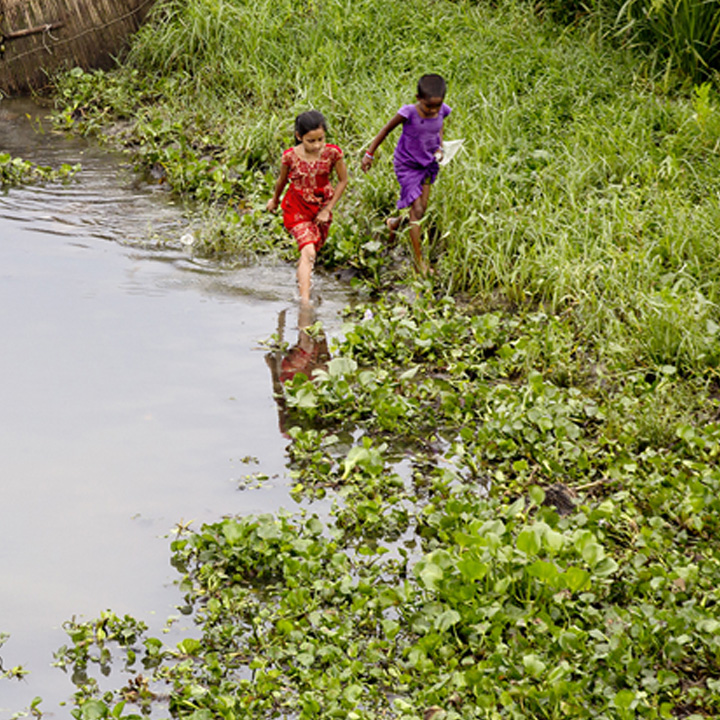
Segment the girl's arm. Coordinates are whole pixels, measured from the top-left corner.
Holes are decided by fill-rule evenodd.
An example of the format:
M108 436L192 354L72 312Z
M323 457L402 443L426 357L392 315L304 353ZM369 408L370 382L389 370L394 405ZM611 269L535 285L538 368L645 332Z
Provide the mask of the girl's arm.
M267 204L266 209L271 212L275 211L279 203L280 197L287 183L289 175L289 167L286 165L282 165L275 187L273 195Z
M437 149L434 154L435 161L441 162L444 157L444 150L443 146L444 138L445 122L447 115L443 116L443 123L440 128L439 135L439 139L440 143Z
M444 126L442 126L439 133L440 140L440 144L434 155L436 160L439 162L443 159L444 155L443 143L444 139Z
M330 213L342 195L348 184L348 176L346 164L344 159L340 158L335 164L335 169L338 181L335 187L333 195L326 205L322 208L316 217L318 222L327 222L330 218Z
M372 164L376 150L392 130L399 125L405 122L406 118L398 113L384 126L373 140L367 150L361 162L361 168L365 173L369 170Z

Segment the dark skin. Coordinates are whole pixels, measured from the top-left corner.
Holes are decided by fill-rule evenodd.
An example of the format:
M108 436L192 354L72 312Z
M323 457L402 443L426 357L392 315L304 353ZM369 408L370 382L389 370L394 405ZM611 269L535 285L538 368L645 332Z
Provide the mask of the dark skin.
M422 256L421 241L421 227L420 223L426 212L430 193L430 184L426 183L422 189L421 195L415 199L409 209L410 226L409 233L417 269L424 274L430 272L430 268ZM361 164L362 171L367 172L372 167L373 157L377 149L391 132L397 127L405 122L405 118L397 113L379 132L370 144ZM444 100L443 96L427 98L417 96L416 108L421 118L434 118L438 116ZM401 217L390 217L386 222L392 242L401 222Z

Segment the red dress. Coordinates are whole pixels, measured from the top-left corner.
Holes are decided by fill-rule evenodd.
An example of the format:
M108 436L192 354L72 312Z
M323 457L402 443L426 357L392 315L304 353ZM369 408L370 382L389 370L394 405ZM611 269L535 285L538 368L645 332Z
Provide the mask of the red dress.
M299 249L311 243L316 245L316 250L320 250L327 237L332 215L328 222L318 223L315 218L325 204L332 198L334 190L330 182L330 176L336 164L343 156L342 150L336 145L326 144L321 151L317 160L309 161L301 159L293 147L283 152L282 163L289 168L289 186L281 203L284 225L296 239Z

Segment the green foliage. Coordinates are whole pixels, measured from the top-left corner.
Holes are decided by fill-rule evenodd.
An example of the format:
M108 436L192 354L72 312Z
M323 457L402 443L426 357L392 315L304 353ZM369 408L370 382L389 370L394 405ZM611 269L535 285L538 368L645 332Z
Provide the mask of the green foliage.
M0 680L7 679L22 679L28 672L24 667L19 665L8 669L3 667L2 658L0 658ZM0 632L0 649L9 638L8 634Z
M195 606L200 637L165 649L154 677L170 686L169 708L174 717L420 717L424 708L441 707L449 717L488 718L669 718L689 708L703 716L720 710L717 687L720 628L714 609L717 600L718 556L704 543L695 543L690 553L676 537L679 529L661 518L645 522L630 492L616 492L601 502L582 503L573 516L564 518L532 501L505 502L458 488L428 504L419 519L424 550L411 561L406 551L395 556L387 547L361 544L353 552L343 548L316 517L249 517L219 521L173 543L175 565L182 569L188 602ZM82 706L107 717L115 697L87 698Z
M332 485L342 479L343 467L334 456L348 451L342 439L358 429L389 444L389 455L398 456L408 449L436 453L443 445L468 481L498 475L505 482L516 476L544 477L549 485L557 475L593 482L617 462L647 447L660 448L674 444L677 425L703 423L713 417L712 386L682 381L673 365L656 374L639 372L629 377L600 363L592 343L567 351L568 331L562 320L538 313L523 318L498 312L474 312L447 298L441 302L422 295L411 302L399 296L351 311L334 359L326 372L316 373L312 381L298 376L285 388L292 421L297 424L291 453L304 486L309 484L306 459L319 469L318 484ZM301 430L307 420L312 420L312 430ZM618 439L625 450L618 453Z
M150 712L166 706L173 717L419 718L433 707L453 718L670 718L682 715L713 716L720 712L720 624L717 619L720 555L716 539L720 530L720 426L714 419L717 408L700 384L691 388L668 368L662 376L587 373L588 354L579 351L572 362L560 351L564 342L561 322L540 314L521 319L504 313L476 311L420 294L411 302L400 296L352 309L327 369L310 380L297 376L286 392L296 420L289 449L297 499L332 498L326 521L307 511L221 519L172 541L172 562L197 630L171 647L146 634L142 623L108 614L95 621L66 625L73 644L58 655L80 686L74 702L80 713L122 717L128 697ZM148 676L104 694L87 669L107 666L112 642L127 653L126 671L140 658ZM570 494L567 504L557 502L558 486Z
M720 8L717 3L709 0L626 0L618 12L617 25L622 28L623 35L628 36L664 64L667 76L675 69L693 81L699 82L712 76L713 71L720 71Z
M173 562L198 632L169 648L128 617L68 624L71 641L57 656L78 684L76 717L127 717L126 702L181 718L550 718L661 719L720 715L720 628L716 616L720 583L717 391L720 215L717 91L710 83L695 86L687 97L669 97L650 83L638 85L636 59L606 47L582 25L566 33L522 3L440 2L173 0L157 4L152 22L138 34L126 65L110 73L73 72L58 82L58 123L87 132L104 132L125 146L149 176L202 203L192 248L205 255L232 254L249 260L263 251L294 257L279 219L261 212L296 113L315 105L328 116L332 139L345 148L353 179L322 254L326 263L348 265L379 299L352 307L325 370L295 377L284 386L294 498L306 505L323 498L327 519L304 512L222 519L172 542ZM448 137L465 137L464 152L439 175L425 222L427 251L437 271L432 281L408 283L403 247L385 248L382 219L394 206L396 189L385 145L371 176L359 176L356 159L382 124L411 97L428 60L450 80ZM139 660L144 670L119 690L103 692L98 681L114 652L125 655L128 674ZM601 7L569 4L568 16Z
M194 253L253 257L267 251L291 260L295 250L278 220L263 213L282 149L291 143L294 114L315 105L327 115L331 139L345 149L352 179L319 262L350 267L359 283L376 293L405 280L410 263L405 247L386 248L383 218L394 208L396 185L388 158L392 139L384 145L371 175L360 174L357 159L382 124L413 97L416 77L428 56L449 81L448 101L455 109L448 122L447 136L466 138L463 153L439 174L425 222L426 250L437 271L435 285L444 292L481 299L490 307L536 309L565 317L577 344L598 344L604 362L640 360L653 367L674 365L683 373L698 374L717 366L720 204L718 198L720 116L716 89L708 83L694 87L690 97L664 98L655 87L637 85L634 58L587 39L581 30L563 35L551 21L540 22L528 6L439 2L429 7L424 0L390 4L375 0L303 4L280 0L245 3L238 0L158 3L152 21L138 33L125 66L111 72L72 72L57 81L58 123L85 132L104 132L108 139L125 146L148 176L211 208L212 221L201 223ZM383 33L372 30L377 17L383 18ZM640 5L624 9L635 18Z
M641 68L653 75L662 75L666 84L679 79L698 83L711 78L720 70L720 9L714 0L538 0L534 5L541 16L550 18L562 24L579 26L589 30L592 36L599 36L605 40L615 39L625 46L633 48Z
M72 166L64 164L57 169L45 166L40 166L18 157L13 157L7 153L0 153L0 187L4 188L10 186L38 182L54 182L68 180L81 169L79 165Z

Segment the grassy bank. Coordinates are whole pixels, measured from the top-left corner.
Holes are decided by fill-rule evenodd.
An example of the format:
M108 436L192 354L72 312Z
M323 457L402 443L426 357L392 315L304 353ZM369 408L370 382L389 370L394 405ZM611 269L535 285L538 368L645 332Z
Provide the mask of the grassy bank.
M717 546L720 435L717 398L720 177L718 98L710 83L670 95L655 84L636 56L538 16L524 4L365 0L316 2L192 0L162 3L121 68L109 73L72 73L58 83L59 124L123 143L144 170L207 208L195 251L218 257L284 251L288 244L277 221L262 211L296 112L315 106L328 116L332 139L346 150L353 179L323 253L325 264L354 265L376 301L349 310L342 340L334 341L330 365L312 380L298 374L285 388L294 494L299 499L331 498L333 511L325 523L308 510L291 516L224 519L173 541L173 557L198 634L169 649L132 619L112 616L69 625L70 641L58 658L80 678L76 714L82 719L133 714L123 697L150 709L162 687L171 715L186 718L558 718L708 718L720 713L720 553ZM383 250L381 226L397 195L387 143L371 176L359 174L359 157L377 130L412 94L419 73L442 72L450 81L448 138L466 138L464 152L440 174L426 226L427 251L438 272L433 282L412 283L408 256ZM86 672L94 661L104 674L114 646L127 649L126 665L134 680L106 695ZM411 286L414 301L392 292L398 282Z
M212 230L204 229L201 244L208 253L238 253L284 247L282 229L261 213L282 149L290 143L294 114L316 106L328 116L332 138L347 151L353 179L325 255L325 263L360 265L376 283L389 264L368 242L393 206L397 194L388 145L372 175L362 176L357 158L377 130L401 104L412 100L417 74L430 69L449 78L449 102L455 109L446 134L467 139L463 155L440 175L427 221L427 250L439 273L438 286L449 293L566 314L579 337L623 363L672 364L692 373L717 364L718 229L720 224L717 94L706 84L678 98L658 93L638 76L639 60L548 22L540 22L528 6L513 4L496 9L471 3L383 3L376 1L295 4L271 0L255 3L194 1L162 3L153 23L142 30L124 67L114 73L73 74L62 82L59 97L67 124L90 131L123 120L119 137L146 170L164 178L176 191L207 201L233 199L231 211L216 214Z

